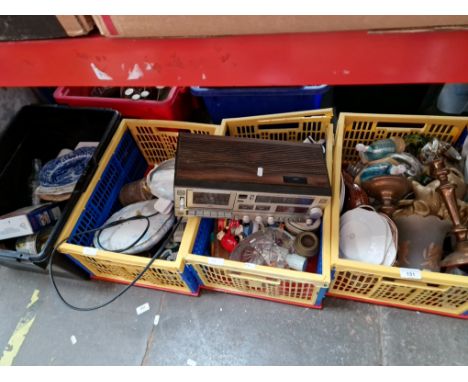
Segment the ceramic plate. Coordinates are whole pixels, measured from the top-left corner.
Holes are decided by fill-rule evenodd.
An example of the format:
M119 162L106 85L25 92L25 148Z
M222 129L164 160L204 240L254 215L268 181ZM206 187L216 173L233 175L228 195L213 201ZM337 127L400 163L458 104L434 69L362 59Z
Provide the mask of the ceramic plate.
M46 187L58 187L75 184L79 179L93 155L95 150L95 147L83 147L76 150L48 162L44 165L40 171L39 176L40 185Z
M340 251L342 256L347 259L364 262L372 264L383 264L387 248L387 223L376 213L359 208L347 212L342 217L340 227Z
M159 214L153 215L157 212L154 207L155 201L153 200L132 204L118 211L109 218L105 225L117 221L140 215L146 216L155 215L149 218L150 222L149 228L145 235L131 248L125 251L125 253L132 254L141 252L149 249L158 243L161 239L170 229L174 223L175 219L172 214L168 215ZM147 219L139 219L120 224L101 231L100 238L101 247L99 246L96 233L94 240L94 247L112 251L118 251L127 247L136 241L142 234L147 226Z
M397 252L395 245L393 242L391 242L389 247L388 248L383 262L382 265L389 266L393 266L396 260Z

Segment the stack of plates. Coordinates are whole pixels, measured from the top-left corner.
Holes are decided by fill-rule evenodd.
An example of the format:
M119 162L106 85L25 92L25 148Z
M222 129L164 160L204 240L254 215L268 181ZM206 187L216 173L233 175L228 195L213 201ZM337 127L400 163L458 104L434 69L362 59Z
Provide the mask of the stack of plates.
M397 230L392 220L383 214L361 208L357 208L347 212L341 216L340 227L340 258L368 263L370 264L391 266L395 263L397 251Z

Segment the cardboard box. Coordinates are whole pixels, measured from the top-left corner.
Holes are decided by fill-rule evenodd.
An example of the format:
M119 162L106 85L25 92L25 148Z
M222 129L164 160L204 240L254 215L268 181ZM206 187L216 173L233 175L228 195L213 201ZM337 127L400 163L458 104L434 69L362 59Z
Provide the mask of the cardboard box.
M404 30L446 28L459 28L468 26L468 16L318 16L313 16L92 16L102 35L110 37L185 37L260 34L294 33L360 30Z
M2 216L0 216L0 240L29 235L39 231L40 230L57 222L61 215L59 207L51 203L43 204L42 205L23 208Z
M55 16L51 15L41 16L0 16L0 41L30 40L43 39L62 38L86 35L95 27L93 20L91 16Z
M69 37L74 37L79 36L86 35L94 29L95 25L92 16L65 15L60 16L55 16Z

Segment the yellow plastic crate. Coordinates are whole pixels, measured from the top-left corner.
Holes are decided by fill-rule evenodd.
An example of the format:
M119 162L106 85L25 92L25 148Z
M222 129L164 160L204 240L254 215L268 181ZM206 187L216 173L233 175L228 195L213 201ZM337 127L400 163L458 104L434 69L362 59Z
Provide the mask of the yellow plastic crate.
M236 261L197 255L191 252L197 235L201 219L196 217L190 218L183 237L183 247L188 250L183 256L187 263L196 273L202 285L202 288L224 292L243 295L314 308L320 308L322 300L330 282L330 253L331 203L325 209L323 218L322 231L322 272L318 274L281 269L265 266L255 266ZM326 154L327 165L330 178L332 169L333 129L331 122L333 115L332 109L319 110L289 113L223 120L222 126L226 128L231 136L294 141L302 141L310 135L315 139L325 138L327 147Z
M454 144L468 126L468 118L439 116L384 115L368 114L340 113L338 122L334 155L332 224L332 241L331 246L333 275L328 295L373 303L453 316L468 318L468 277L427 271L421 271L421 280L407 279L400 276L400 268L380 265L373 265L339 258L340 179L342 163L358 161L358 155L355 149L357 143L369 144L375 140L398 136L402 137L414 133L419 133L425 136L437 138Z
M133 281L151 259L144 257L106 251L87 246L92 242L92 236L77 236L73 239L73 234L100 227L119 206L117 199L121 188L125 183L141 178L149 164L156 164L175 156L178 132L187 131L196 134L224 135L224 128L218 125L199 124L174 121L141 120L123 119L105 152L90 184L79 200L63 230L58 243L71 236L73 240L68 240L58 248L59 252L67 254L90 273L94 278L127 284ZM198 283L184 265L182 257L178 255L176 261L156 260L136 285L188 294L198 294ZM183 243L180 248L181 252L188 252Z
M307 111L257 116L241 118L223 119L222 124L228 135L235 137L290 141L296 141L303 142L309 135L315 140L326 138L327 129L330 124L333 117L333 108L322 109Z

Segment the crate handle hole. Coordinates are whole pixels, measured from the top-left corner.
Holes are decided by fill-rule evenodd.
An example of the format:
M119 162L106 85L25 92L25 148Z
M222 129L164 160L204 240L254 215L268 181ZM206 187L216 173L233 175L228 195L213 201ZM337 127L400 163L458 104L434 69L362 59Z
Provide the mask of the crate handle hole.
M295 122L297 123L279 123L264 125L259 125L258 128L260 130L271 130L290 129L296 129L299 127L299 123Z
M394 128L415 129L422 129L426 126L425 125L424 123L420 123L400 122L377 122L376 127L379 128Z
M157 127L157 131L160 132L173 132L177 133L180 132L189 133L190 135L191 131L189 130L182 130L179 128L175 128L161 127Z

